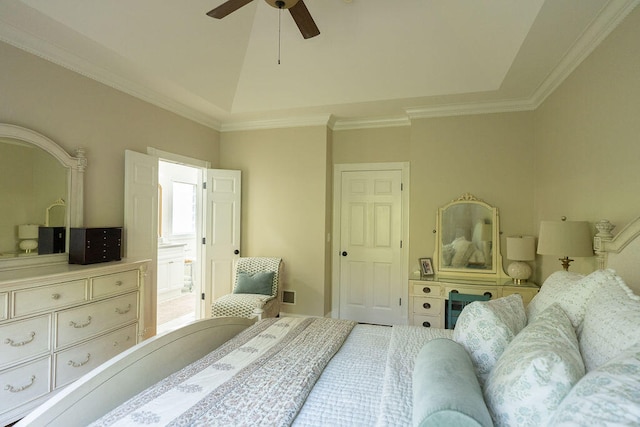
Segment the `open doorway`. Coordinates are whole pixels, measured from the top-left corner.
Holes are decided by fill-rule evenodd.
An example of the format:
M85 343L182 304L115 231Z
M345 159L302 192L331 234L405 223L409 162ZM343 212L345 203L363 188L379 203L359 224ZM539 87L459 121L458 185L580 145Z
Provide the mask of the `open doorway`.
M202 168L194 167L160 160L158 167L158 240L157 273L157 334L175 329L201 317L200 308L201 282L201 245L197 244L201 240L202 184Z

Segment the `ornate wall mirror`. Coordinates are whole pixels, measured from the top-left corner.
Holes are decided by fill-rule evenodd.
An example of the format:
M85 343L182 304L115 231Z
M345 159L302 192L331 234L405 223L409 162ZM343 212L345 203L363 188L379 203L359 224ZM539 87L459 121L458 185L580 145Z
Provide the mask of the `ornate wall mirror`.
M75 157L70 155L50 139L29 129L7 124L0 124L0 204L3 210L0 220L0 270L48 263L67 262L69 228L83 226L83 175L86 164L83 150L79 149ZM55 243L40 244L39 240L46 240L50 237Z
M503 275L499 233L500 231L498 209L467 193L438 209L436 232L436 250L434 256L436 274L443 277L465 277L491 280Z

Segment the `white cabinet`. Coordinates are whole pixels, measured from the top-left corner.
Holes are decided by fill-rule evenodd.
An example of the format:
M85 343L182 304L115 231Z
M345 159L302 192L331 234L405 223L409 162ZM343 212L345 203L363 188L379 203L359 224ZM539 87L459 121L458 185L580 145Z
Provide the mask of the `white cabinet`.
M171 244L159 246L158 253L157 285L159 302L167 300L181 295L182 288L184 287L185 265L185 244Z
M0 425L4 425L22 417L55 392L105 361L137 343L139 338L140 292L148 261L123 261L89 265L60 264L4 271L0 271Z

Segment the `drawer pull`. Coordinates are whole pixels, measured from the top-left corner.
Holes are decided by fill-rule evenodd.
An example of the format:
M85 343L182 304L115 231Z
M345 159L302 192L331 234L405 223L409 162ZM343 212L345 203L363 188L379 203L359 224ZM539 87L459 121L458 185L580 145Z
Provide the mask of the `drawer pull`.
M120 280L119 279L116 283L115 281L115 286L122 286L123 284L124 283Z
M423 305L424 310L425 309L429 309L431 308L431 304L427 302L426 301Z
M60 299L61 295L57 293L53 294L52 293L51 298L54 300L56 300Z
M87 353L87 356L85 361L77 362L72 361L74 360L69 360L68 363L68 365L73 367L76 368L81 367L85 365L89 362L91 356L90 353Z
M431 293L431 288L429 287L424 287L422 291L424 292L422 293Z
M118 341L114 341L113 346L116 347L120 344L119 343ZM130 340L131 338L128 336L127 336L124 341L125 341L125 342Z
M20 387L14 387L11 385L7 385L5 386L5 390L6 390L13 393L17 393L25 390L32 386L34 383L36 378L33 374L30 379L30 383Z
M129 312L131 310L132 306L130 303L125 309L121 309L117 307L116 306L115 312L119 314L125 314Z
M492 297L492 293L487 291L488 292L486 292L482 295L487 296L490 298Z
M20 342L16 342L11 339L7 338L4 343L7 344L13 347L18 347L23 346L32 342L35 338L36 333L32 331L29 335L31 337L26 340Z
M69 326L71 326L77 329L86 327L90 325L92 320L91 316L88 316L88 318L87 322L83 323L77 323L73 321L71 321L69 322Z
M426 321L425 320L422 324L423 327L431 327L431 326L430 322Z

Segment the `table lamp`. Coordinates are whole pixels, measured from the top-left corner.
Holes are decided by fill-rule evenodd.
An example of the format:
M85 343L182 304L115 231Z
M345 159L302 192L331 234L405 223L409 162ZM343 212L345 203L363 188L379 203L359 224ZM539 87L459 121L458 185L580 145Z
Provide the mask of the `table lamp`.
M567 221L564 217L562 221L542 221L540 225L539 237L537 253L543 255L554 255L561 256L560 260L564 270L568 271L570 263L575 260L569 258L570 256L577 257L586 257L593 256L593 251L591 231L589 223L585 221Z
M509 236L506 241L507 245L507 259L514 261L508 266L507 273L512 279L515 284L519 284L527 282L532 273L532 267L526 262L535 260L535 236Z
M39 229L39 225L31 224L18 225L18 236L20 240L19 247L20 249L24 250L26 254L29 254L38 247L38 241L37 243Z

